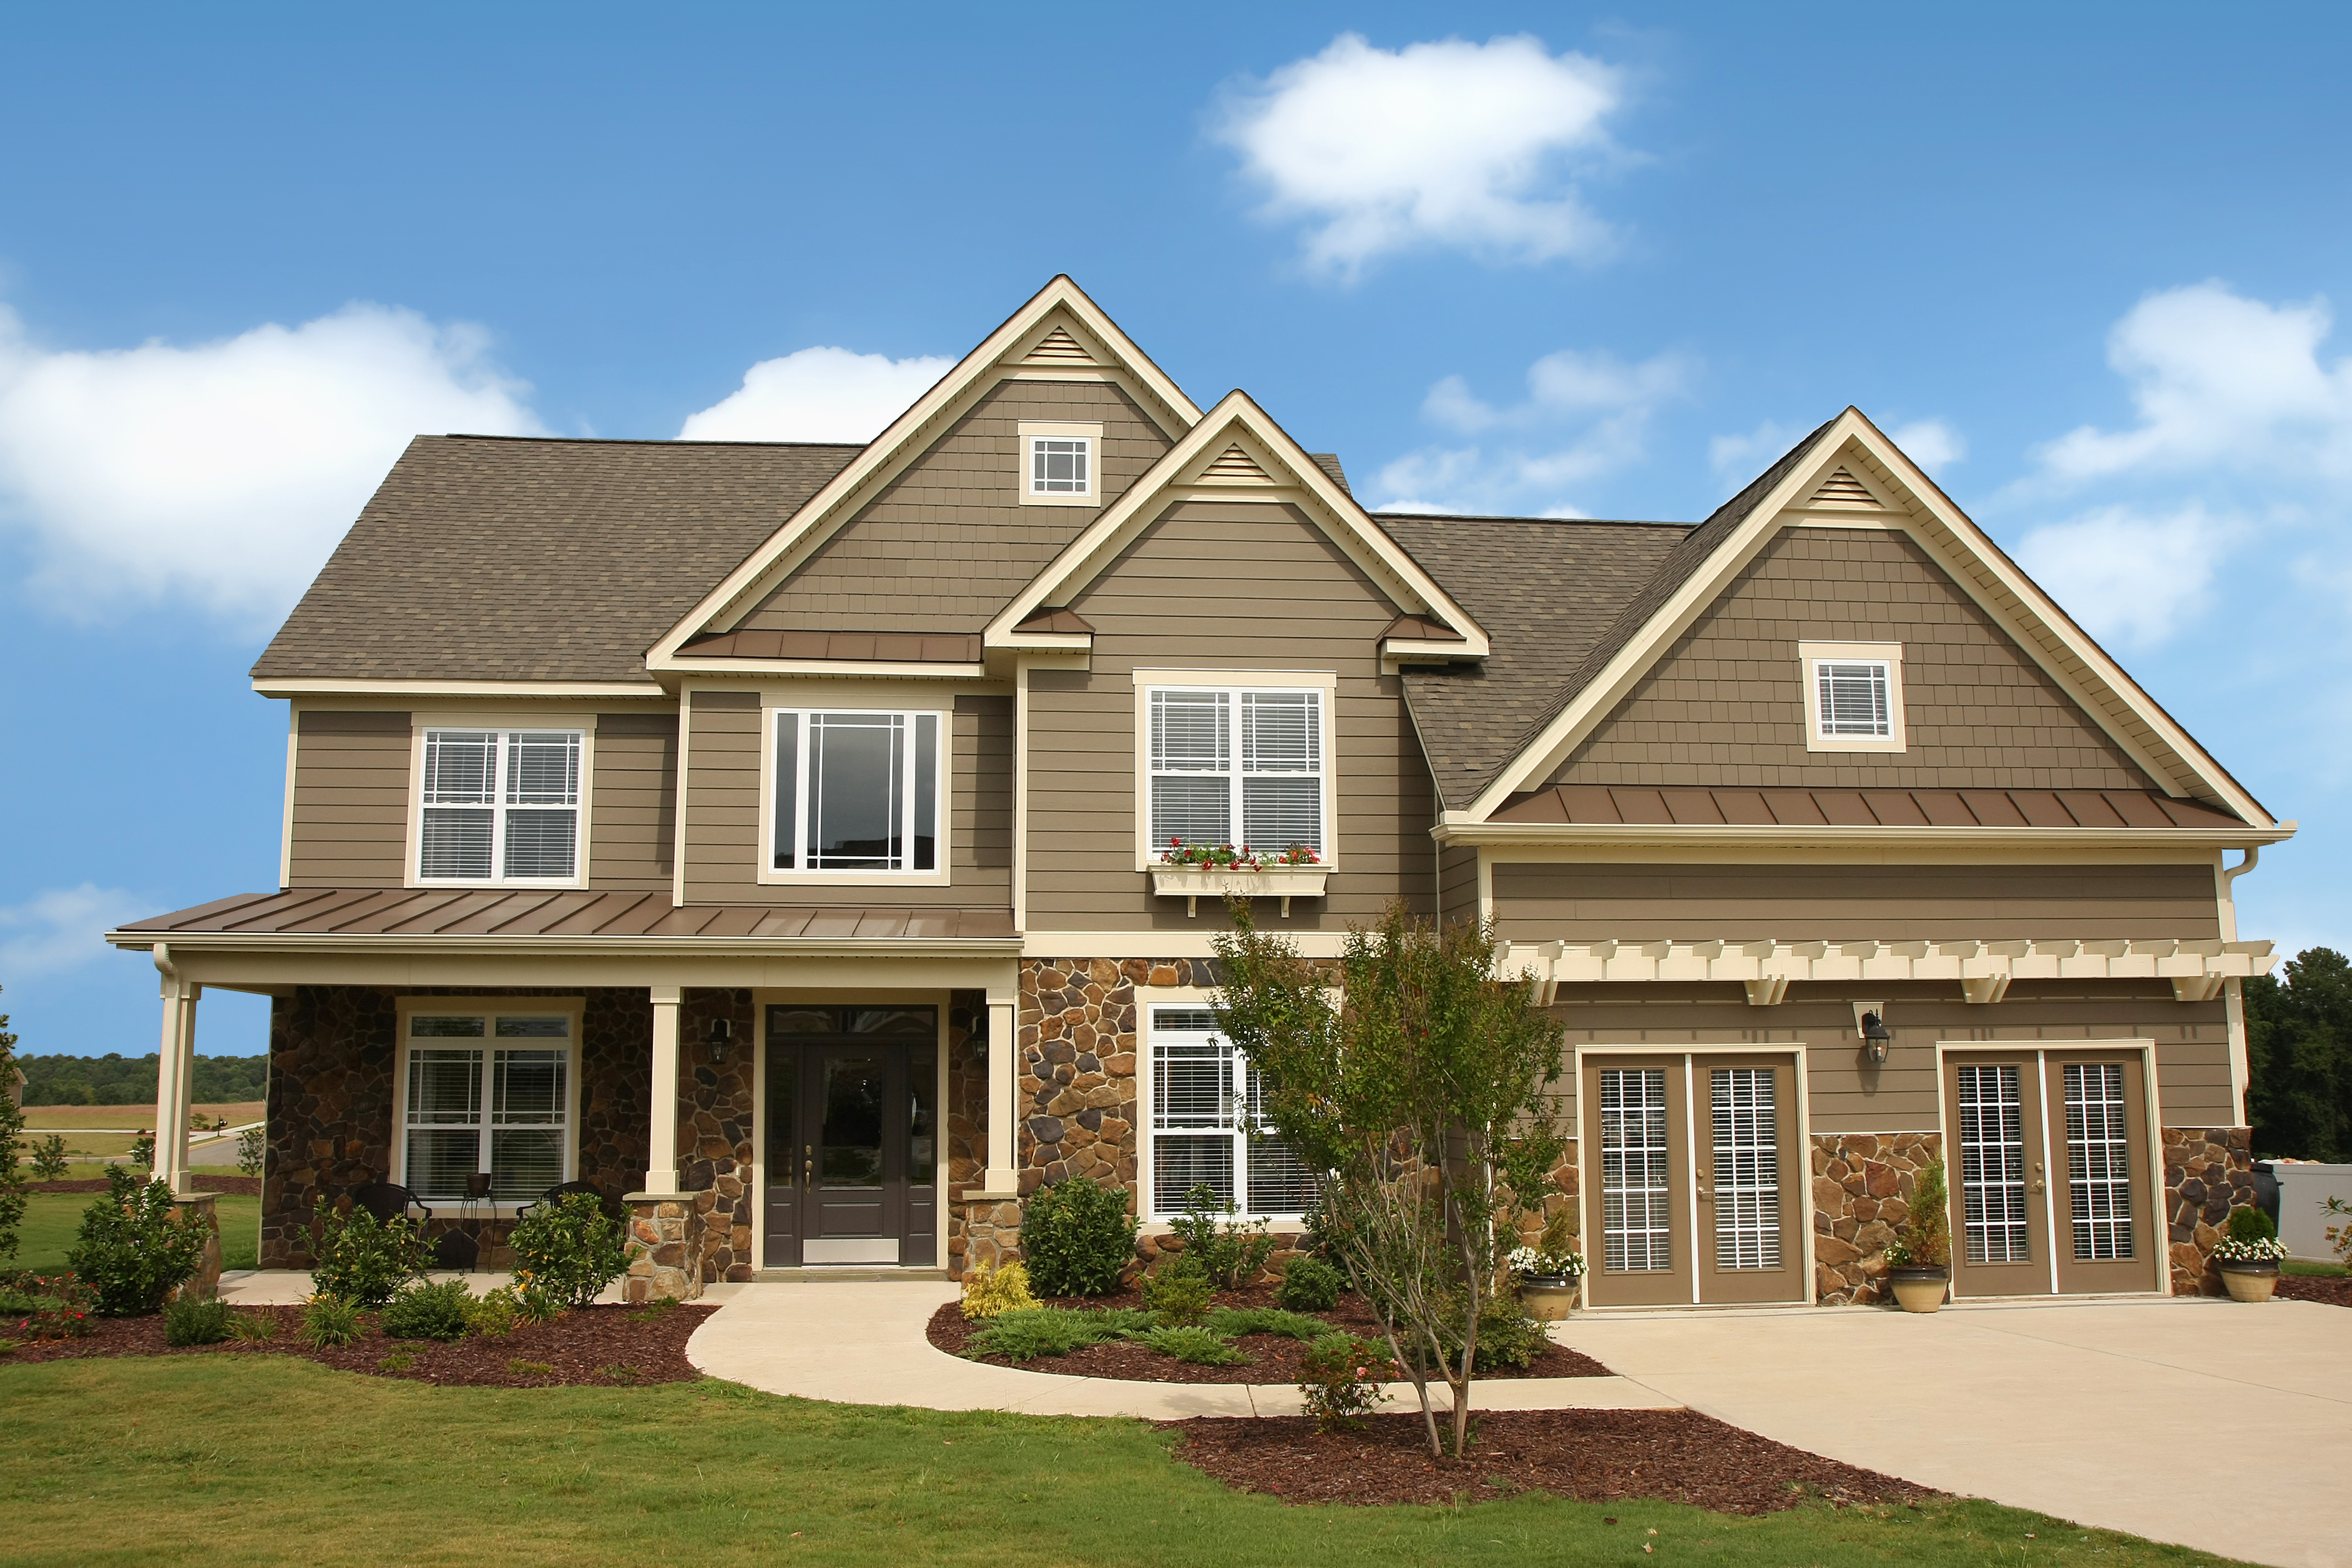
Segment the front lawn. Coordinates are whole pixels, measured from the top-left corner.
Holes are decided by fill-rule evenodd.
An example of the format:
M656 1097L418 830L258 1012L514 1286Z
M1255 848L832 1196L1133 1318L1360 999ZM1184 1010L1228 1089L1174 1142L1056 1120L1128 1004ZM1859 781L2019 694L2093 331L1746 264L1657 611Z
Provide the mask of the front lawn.
M84 1212L101 1194L28 1194L26 1217L19 1228L18 1252L14 1259L0 1258L0 1268L15 1268L45 1272L62 1272L66 1268L66 1253L74 1245ZM224 1194L215 1198L222 1237L225 1270L257 1267L259 1197Z
M1871 1511L1810 1505L1755 1519L1643 1501L1585 1505L1536 1493L1468 1507L1298 1507L1231 1490L1171 1458L1173 1435L1144 1424L849 1407L777 1398L709 1380L627 1390L436 1388L345 1373L276 1356L67 1362L0 1367L0 1556L16 1564L82 1567L157 1561L322 1564L506 1560L599 1564L774 1563L1160 1565L1454 1563L1523 1568L1531 1563L1982 1563L2009 1556L2098 1564L2205 1563L2219 1560L1975 1501Z

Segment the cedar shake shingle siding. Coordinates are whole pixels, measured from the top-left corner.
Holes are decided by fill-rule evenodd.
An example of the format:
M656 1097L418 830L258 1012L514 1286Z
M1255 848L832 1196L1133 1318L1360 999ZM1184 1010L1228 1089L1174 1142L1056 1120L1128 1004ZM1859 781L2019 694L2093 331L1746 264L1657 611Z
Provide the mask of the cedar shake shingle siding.
M1097 482L1103 504L1109 504L1169 449L1170 440L1119 388L1102 383L1015 381L998 385L911 464L742 622L744 627L783 630L978 631L1099 514L1096 507L1021 505L1023 456L1016 427L1021 420L1102 423L1104 428Z
M2155 784L1906 535L1890 530L1790 529L1773 539L1550 779L1557 784L1938 787L2147 790ZM1801 640L1901 642L1908 750L1899 753L1808 752L1798 644Z

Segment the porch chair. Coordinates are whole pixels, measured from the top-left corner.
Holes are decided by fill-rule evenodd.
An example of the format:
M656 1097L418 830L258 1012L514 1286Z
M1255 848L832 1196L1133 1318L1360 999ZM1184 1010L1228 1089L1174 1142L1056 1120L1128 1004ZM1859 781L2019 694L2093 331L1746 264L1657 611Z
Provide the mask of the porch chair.
M432 1210L408 1188L395 1184L377 1182L362 1184L350 1189L349 1195L353 1204L368 1211L379 1224L387 1223L396 1216L405 1215L412 1207L422 1212L425 1223L432 1220Z
M597 1197L602 1213L617 1223L625 1223L626 1216L620 1202L594 1183L584 1180L575 1180L546 1189L539 1199L520 1207L515 1214L519 1221L540 1206L555 1205L563 1197L576 1194L587 1194Z

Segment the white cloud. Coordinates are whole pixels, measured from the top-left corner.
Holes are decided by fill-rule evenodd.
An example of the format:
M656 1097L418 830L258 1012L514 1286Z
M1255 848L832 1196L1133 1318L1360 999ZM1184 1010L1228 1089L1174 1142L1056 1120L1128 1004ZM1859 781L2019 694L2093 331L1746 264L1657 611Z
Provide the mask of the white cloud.
M1420 245L1445 245L1507 259L1592 258L1613 243L1611 227L1586 209L1569 180L1573 160L1610 150L1603 121L1623 100L1619 71L1575 52L1552 57L1534 37L1499 37L1483 45L1451 39L1383 50L1348 32L1317 56L1293 62L1226 101L1216 135L1241 153L1245 173L1268 191L1267 216L1306 221L1305 258L1313 270L1351 278L1376 255Z
M1785 453L1795 442L1801 431L1768 419L1746 435L1727 435L1714 437L1709 445L1709 463L1716 471L1761 469Z
M1559 493L1622 468L1643 457L1650 416L1660 403L1683 395L1696 367L1688 357L1672 352L1630 365L1604 353L1559 351L1536 361L1527 372L1528 396L1518 404L1498 406L1478 399L1458 374L1442 378L1424 398L1423 413L1431 423L1462 435L1500 437L1498 447L1429 447L1395 459L1381 471L1376 484L1391 498L1382 510L1508 513L1533 506L1548 516L1588 515Z
M719 403L688 416L679 433L679 439L773 441L867 442L877 436L952 367L952 359L930 356L897 360L829 346L808 348L751 366L740 388Z
M1958 464L1965 458L1968 448L1965 437L1943 418L1931 418L1903 425L1890 433L1892 440L1923 470L1930 471Z
M2210 281L2148 295L2123 318L2108 337L2108 363L2127 383L2140 423L2117 433L2081 426L2039 453L2045 478L2065 485L2129 474L2186 471L2216 467L2266 472L2281 477L2342 479L2352 476L2352 358L2323 363L2317 350L2332 330L2332 313L2325 299L2274 306L2236 295L2223 283Z
M2016 552L2022 565L2073 616L2101 640L2126 647L2152 648L2207 607L2217 564L2246 527L2239 519L2215 516L2192 502L2167 515L2151 516L2124 505L2105 508L2028 533Z
M123 889L102 889L87 882L74 888L44 891L19 905L0 909L0 984L75 966L106 953L101 933L122 921L139 917L143 900Z
M479 328L436 325L410 311L358 304L291 329L269 323L229 339L186 348L153 342L128 351L47 352L29 344L16 316L0 307L0 515L37 538L38 584L73 613L96 615L117 601L182 594L218 615L265 622L297 598L412 436L422 433L526 434L540 428L523 399L529 389L493 364Z

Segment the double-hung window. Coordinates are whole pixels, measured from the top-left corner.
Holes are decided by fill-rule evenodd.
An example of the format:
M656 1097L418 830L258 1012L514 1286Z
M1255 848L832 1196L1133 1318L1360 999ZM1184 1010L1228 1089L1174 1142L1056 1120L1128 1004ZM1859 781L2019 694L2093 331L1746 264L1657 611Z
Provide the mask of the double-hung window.
M1244 847L1266 857L1303 848L1324 859L1328 803L1326 695L1322 689L1153 688L1148 693L1146 721L1150 840L1153 854L1168 851L1172 844Z
M1851 644L1807 643L1800 645L1809 750L1900 752L1905 749L1901 645L1854 642Z
M498 1202L528 1201L571 1178L572 1156L571 1132L576 1017L570 1012L477 1010L410 1013L404 1042L402 1183L428 1202L485 1195ZM487 1177L487 1194L473 1192L478 1177Z
M583 731L566 730L428 729L425 732L417 871L419 881L505 882L563 884L578 880Z
M1181 1214L1192 1189L1206 1185L1219 1204L1252 1217L1283 1218L1301 1216L1312 1206L1317 1189L1313 1175L1295 1154L1262 1124L1263 1081L1245 1058L1216 1031L1213 1012L1195 1005L1155 1005L1150 1021L1150 1211L1157 1217Z
M845 875L944 875L940 824L944 773L944 716L937 711L780 710L772 713L769 861L771 872Z

